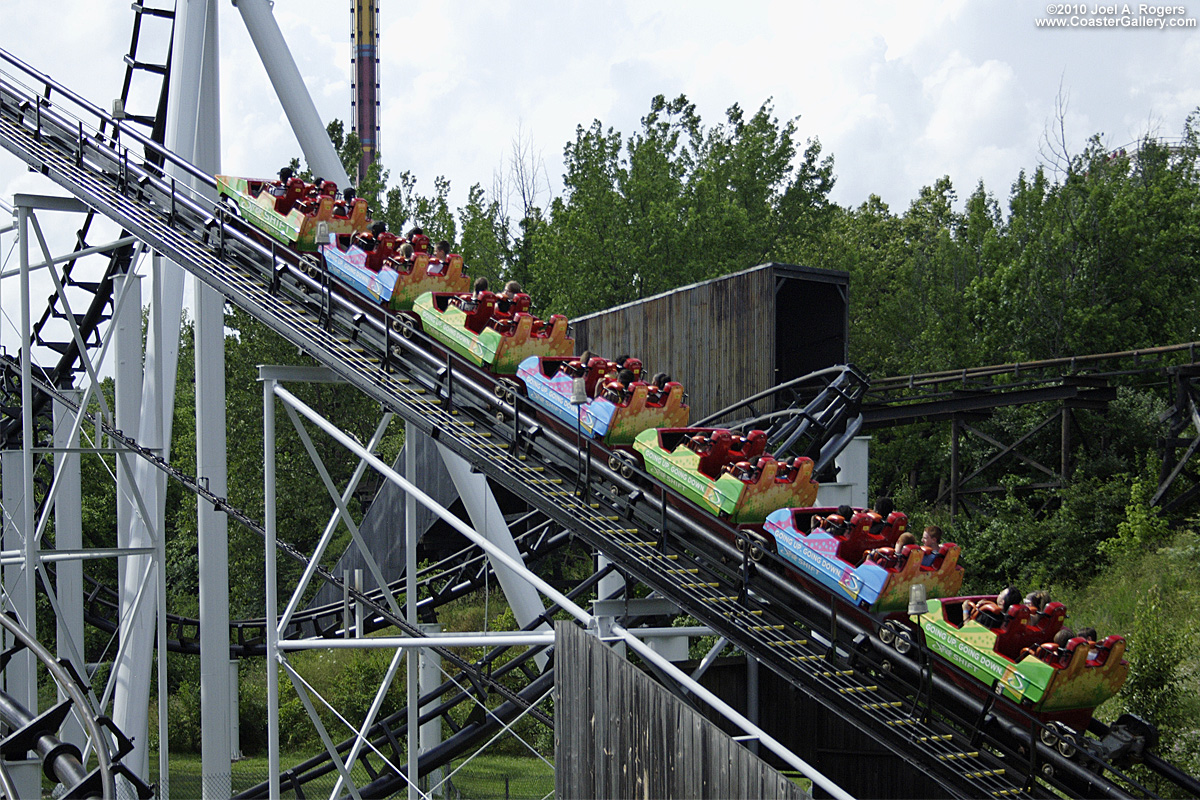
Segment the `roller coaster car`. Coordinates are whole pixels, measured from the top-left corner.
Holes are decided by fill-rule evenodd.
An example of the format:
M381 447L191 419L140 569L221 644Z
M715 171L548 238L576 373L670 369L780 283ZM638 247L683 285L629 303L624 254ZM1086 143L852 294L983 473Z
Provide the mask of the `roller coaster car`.
M410 311L417 297L426 292L466 292L470 287L461 255L452 255L442 271L430 270L431 262L428 253L416 253L411 263L399 258L395 252L397 237L391 234L382 233L374 249L368 252L356 244L343 247L344 237L332 237L329 243L322 245L321 250L328 270L355 290L394 311ZM433 267L442 268L442 264L433 263Z
M574 340L568 337L567 318L561 315L552 315L547 324L530 314L517 311L510 320L502 320L504 331L497 330L493 316L496 296L488 292L477 302L454 293L426 292L416 299L412 308L420 319L425 331L464 357L498 375L516 375L521 362L531 356L566 357L574 352Z
M858 511L845 526L833 509L785 508L770 513L763 526L769 546L804 575L836 594L871 612L887 614L906 611L911 585L924 584L928 598L954 596L962 586L963 568L957 564L961 549L955 543L945 543L940 546L930 566L921 566L926 553L920 546L908 545L898 554L893 546L896 538L906 525L907 517L900 512L892 512L883 533L873 535L868 532L877 516ZM809 530L814 517L819 521L818 526Z
M640 455L648 472L704 509L735 524L762 523L772 511L782 507L812 505L819 485L811 479L813 464L807 457L798 457L790 461L779 461L765 452L766 434L762 431L751 431L745 438L725 429L701 428L666 428L644 431L636 436L633 447Z
M298 187L305 185L295 177L285 186L280 186L277 181L251 179L217 174L216 179L219 194L223 202L234 204L239 215L274 238L287 245L306 252L316 252L323 243L328 242L329 235L350 236L369 227L367 202L361 198L355 198L343 214L335 213L335 206L345 206L330 195L321 195L310 210L305 211L304 199Z
M663 398L657 404L649 401L649 385L635 381L627 394L617 398L588 396L587 401L577 406L571 403L575 378L569 372L573 366L586 385L587 378L574 357L552 357L532 356L522 361L517 374L526 387L530 399L570 426L579 426L581 430L610 447L632 447L636 436L647 429L659 427L681 427L687 424L690 409L683 402L683 387L675 381L668 384ZM595 358L598 368L603 368L603 359Z
M1059 610L1047 606L1051 616L1038 622L1038 614L1023 604L1015 604L1004 614L995 604L995 596L947 598L929 601L929 612L917 617L931 652L973 678L973 684L962 680L957 670L948 672L958 682L979 693L990 689L1020 704L1044 722L1057 721L1079 731L1085 730L1095 708L1120 690L1128 675L1129 665L1122 657L1126 646L1123 637L1111 636L1098 645L1077 637L1060 649L1050 639L1056 616L1061 625Z

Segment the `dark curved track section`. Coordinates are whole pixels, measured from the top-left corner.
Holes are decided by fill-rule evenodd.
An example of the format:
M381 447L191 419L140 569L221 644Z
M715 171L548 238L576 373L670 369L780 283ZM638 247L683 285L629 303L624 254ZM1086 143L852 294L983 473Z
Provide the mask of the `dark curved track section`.
M480 589L491 574L485 555L478 547L470 546L419 572L418 592L421 598L417 607L423 619L432 619L440 607ZM281 639L359 637L390 626L381 615L371 614L364 618L362 631L357 630L352 620L347 627L343 603L333 603L296 612ZM570 533L544 521L534 529L513 538L526 564L535 565L571 542ZM89 585L85 600L85 620L92 626L113 634L118 630L118 598L114 589L85 575ZM259 657L265 654L265 619L246 619L231 622L231 658ZM172 614L168 616L168 641L171 652L199 654L199 619ZM365 594L372 608L386 608L382 592L376 589ZM389 590L394 596L403 595L407 588L404 578L389 583Z

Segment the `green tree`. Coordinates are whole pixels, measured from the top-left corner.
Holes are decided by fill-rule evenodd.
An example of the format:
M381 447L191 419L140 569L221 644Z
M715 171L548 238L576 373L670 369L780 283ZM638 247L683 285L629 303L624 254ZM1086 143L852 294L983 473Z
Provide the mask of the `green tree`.
M564 155L567 171L564 180L569 195L552 201L546 229L536 242L528 289L534 294L540 306L573 316L618 304L627 296L635 263L640 261L624 236L626 219L622 200L616 189L621 147L620 135L611 129L605 131L597 120L587 129L578 126L575 141L566 145Z
M917 330L909 321L911 305L910 284L904 279L906 250L901 233L901 221L878 196L873 195L855 210L838 209L832 216L828 229L817 244L814 253L814 265L849 272L853 313L850 328L850 360L874 375L903 374L911 362L911 353Z
M799 251L811 244L834 217L827 195L833 184L832 160L820 158L820 143L809 142L799 171L793 169L795 121L779 122L768 101L749 117L735 103L723 123L707 130L684 95L671 100L655 96L638 132L628 138L598 121L577 128L575 140L565 146L564 196L551 202L546 219L537 225L528 283L546 307L575 316L752 266L773 257Z
M342 164L352 183L357 183L356 190L357 196L366 199L373 213L382 211L380 199L386 189L389 173L383 166L381 154L376 152L363 180L358 180L359 167L363 156L363 151L360 138L355 131L345 134L343 121L333 120L327 127L327 132Z
M835 182L833 157L821 158L822 148L819 140L813 139L807 143L792 180L777 202L777 214L779 222L778 240L771 258L787 262L816 266L814 258L821 239L828 232L839 209L829 198Z
M432 241L446 240L452 243L457 241L457 223L449 205L450 181L439 175L435 180L435 194L431 197L418 197L414 209L414 223L422 228Z
M633 295L620 300L650 295L697 280L697 244L690 236L686 184L693 167L693 147L700 134L700 122L693 105L682 96L670 102L660 95L652 99L650 112L642 119L642 129L626 141L627 156L616 170L616 191L612 196L623 222L614 233L617 252L631 254L630 263L615 267L632 282L624 289Z
M1198 291L1194 279L1200 222L1200 184L1196 181L1197 137L1193 116L1189 118L1181 144L1171 145L1147 137L1133 153L1108 151L1096 136L1080 155L1071 158L1063 182L1053 185L1040 167L1031 174L1021 173L1013 187L1006 230L993 250L998 257L990 277L985 273L969 288L966 303L979 323L975 329L983 341L983 352L997 360L1026 360L1131 349L1194 339Z
M1137 606L1134 631L1130 639L1131 668L1122 694L1127 710L1168 729L1180 723L1190 693L1185 689L1180 667L1186 653L1188 642L1187 634L1175 625L1175 616L1172 612L1172 599L1164 595L1159 585L1151 585L1145 589Z
M689 228L689 233L699 238L715 229L722 237L704 243L702 253L716 262L703 277L714 277L764 262L774 249L782 231L778 212L779 204L789 187L788 180L796 150L794 119L781 124L774 115L769 99L748 120L739 105L735 104L726 111L727 123L710 130L697 160L696 193L692 196L698 219Z
M486 276L495 285L508 276L512 255L508 238L508 222L501 216L499 200L488 199L479 184L474 184L469 191L467 205L459 210L458 217L462 230L461 253L473 276Z

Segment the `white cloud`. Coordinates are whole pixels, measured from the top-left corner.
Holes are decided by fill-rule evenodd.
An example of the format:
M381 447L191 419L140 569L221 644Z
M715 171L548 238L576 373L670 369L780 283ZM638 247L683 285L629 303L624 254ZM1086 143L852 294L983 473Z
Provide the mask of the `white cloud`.
M933 107L919 143L934 147L957 149L1008 137L1005 124L1018 110L1013 71L1005 64L993 60L978 65L970 63L962 54L955 52L933 73L923 80L923 94Z

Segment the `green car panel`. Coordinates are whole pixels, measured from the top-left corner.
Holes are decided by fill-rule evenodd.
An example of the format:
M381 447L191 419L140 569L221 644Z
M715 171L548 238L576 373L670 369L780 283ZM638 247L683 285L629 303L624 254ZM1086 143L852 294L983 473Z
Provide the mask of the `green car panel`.
M996 651L999 629L990 628L973 619L965 619L960 626L950 621L946 609L954 609L956 617L961 618L964 599L988 600L992 598L948 598L928 601L929 612L918 616L917 620L932 651L988 686L998 681L1004 697L1028 704L1034 712L1051 715L1084 712L1075 722L1085 724L1091 710L1117 693L1128 675L1129 665L1122 657L1126 644L1120 636L1110 637L1114 642L1106 648L1083 641L1054 665L1035 656L1038 651L1031 647L1024 648L1016 660ZM1105 657L1097 660L1096 655L1106 649Z
M453 295L426 293L418 297L412 307L427 332L473 363L501 375L516 375L521 361L530 356L568 356L573 354L574 340L567 337L567 318L557 315L553 317L547 333L541 335L533 333L534 317L528 314L522 315L513 327L502 333L491 327L484 327L478 334L467 327L468 314L448 299Z

